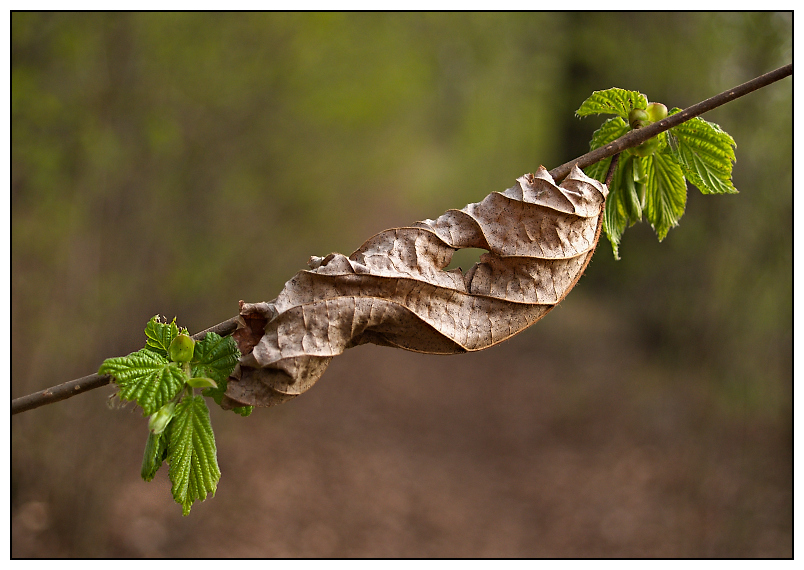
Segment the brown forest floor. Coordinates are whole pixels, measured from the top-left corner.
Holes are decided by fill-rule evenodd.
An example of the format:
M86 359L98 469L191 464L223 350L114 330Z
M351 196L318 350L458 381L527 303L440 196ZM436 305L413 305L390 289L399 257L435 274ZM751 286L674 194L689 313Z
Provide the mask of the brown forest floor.
M111 432L95 434L98 459L67 482L78 489L43 490L47 485L20 481L29 466L25 458L13 466L16 481L12 517L12 556L203 557L792 557L792 455L790 422L719 411L706 388L707 379L682 368L680 373L656 367L627 330L615 330L615 321L578 303L560 307L528 332L483 353L450 357L425 356L370 346L356 348L337 358L314 389L291 403L242 418L213 409L222 475L216 498L195 505L189 518L172 502L165 469L148 485L137 478L143 420L135 414L98 412L100 393L87 414L101 417ZM112 436L120 427L119 417L136 428L130 436ZM120 457L108 464L112 444ZM610 342L633 349L608 350Z

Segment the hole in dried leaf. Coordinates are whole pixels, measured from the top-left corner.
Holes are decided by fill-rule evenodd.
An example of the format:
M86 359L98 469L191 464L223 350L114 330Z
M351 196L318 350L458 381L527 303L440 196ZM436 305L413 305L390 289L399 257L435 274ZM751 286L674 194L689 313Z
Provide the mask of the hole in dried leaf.
M465 273L478 262L482 254L489 252L487 250L479 248L464 248L456 251L453 255L451 262L445 270L448 271L460 267L463 272Z

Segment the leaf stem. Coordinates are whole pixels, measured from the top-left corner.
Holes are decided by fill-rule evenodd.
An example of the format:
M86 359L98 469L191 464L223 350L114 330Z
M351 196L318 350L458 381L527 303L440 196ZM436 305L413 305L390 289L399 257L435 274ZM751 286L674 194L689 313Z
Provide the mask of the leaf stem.
M642 143L662 132L724 104L791 75L793 67L791 63L703 101L667 118L640 129L634 130L606 145L553 169L549 172L556 182L563 180L576 165L583 168ZM12 415L69 398L78 394L107 385L111 382L111 376L93 374L12 400L11 409ZM208 332L214 332L222 336L227 336L233 333L237 327L240 317L234 317L193 335L194 339L199 340ZM614 159L611 163L616 166Z

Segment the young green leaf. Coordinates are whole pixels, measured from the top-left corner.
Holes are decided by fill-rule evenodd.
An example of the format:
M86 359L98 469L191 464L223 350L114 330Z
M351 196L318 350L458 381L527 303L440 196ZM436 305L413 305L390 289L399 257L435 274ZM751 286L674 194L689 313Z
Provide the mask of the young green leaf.
M173 398L184 386L186 375L176 363L172 363L162 356L150 349L146 348L123 357L109 358L101 364L98 374L111 374L119 388L119 397L123 400L136 401L146 416L153 414Z
M628 227L629 219L624 201L624 186L625 162L629 160L634 161L633 157L625 157L621 156L622 159L618 164L612 179L605 205L603 228L612 246L615 259L619 259L618 251L621 238L626 228Z
M598 148L606 145L628 132L629 128L627 123L620 116L606 120L593 134L590 144L590 150L594 150ZM584 169L585 174L590 177L598 180L604 182L612 158L608 158L597 162Z
M210 397L220 406L227 387L227 382L228 381L224 380L217 383L217 388L210 388L202 390L202 395L206 397Z
M736 159L734 149L736 145L734 139L715 124L696 117L671 129L669 133L670 152L675 160L681 167L686 178L704 194L717 193L737 193L732 182L732 167ZM681 110L673 109L671 115Z
M223 399L226 392L228 383L226 379L217 382L217 388L209 388L202 391L202 395L206 397L210 397L220 406L222 405ZM240 407L231 408L231 411L245 417L249 416L253 410L253 406L244 406Z
M667 146L666 133L661 133L656 136L651 138L635 147L629 148L627 152L638 157L647 157L652 155L657 152L661 152Z
M680 166L676 163L668 152L657 152L649 157L634 159L640 163L638 169L645 174L645 200L643 213L655 231L660 242L665 238L670 228L675 227L684 212L686 203L686 183Z
M629 117L630 112L634 109L646 109L648 103L647 98L644 94L634 91L630 91L618 88L611 88L606 90L596 91L589 97L585 100L576 112L576 116L581 117L596 114L612 114L620 117L627 122Z
M216 382L210 378L198 377L187 379L188 386L195 388L211 388L216 389L218 386Z
M151 433L158 434L164 432L172 418L175 410L175 402L169 402L169 403L160 408L157 412L153 414L149 420L148 428Z
M623 204L629 220L629 226L641 220L642 214L641 205L634 178L634 158L627 155L623 161L622 183L621 187Z
M160 316L156 315L150 319L145 329L145 333L147 338L145 347L167 358L168 354L168 349L172 341L180 332L175 322L175 317L171 323L163 323Z
M661 242L684 213L686 202L686 185L687 179L704 193L737 193L731 179L734 160L734 139L715 124L699 118L694 118L622 153L610 184L604 212L603 228L612 245L615 258L619 259L618 250L624 230L644 217L650 222ZM593 92L575 113L578 117L596 114L613 114L618 116L606 121L593 135L590 145L590 151L605 146L635 128L639 128L668 116L667 109L662 103L649 103L642 93L615 88ZM613 158L608 158L584 168L586 175L604 183ZM682 109L674 108L668 115L678 113Z
M223 399L227 389L227 379L225 379L217 382L217 388L210 388L202 391L202 395L206 397L210 397L220 406L222 405ZM243 406L231 408L231 411L245 417L249 416L253 410L253 406Z
M188 515L192 505L196 500L204 500L209 492L214 496L221 473L217 462L215 441L209 418L209 412L203 397L195 396L183 399L176 408L174 417L170 425L168 451L169 477L172 483L172 493L175 501L182 506L183 515Z
M613 157L608 157L589 166L583 169L584 173L588 176L601 182L605 183L605 179Z
M227 378L232 371L240 356L236 343L232 337L223 337L211 332L206 334L203 340L196 342L191 367L193 377L209 377L219 384Z
M215 333L207 333L204 339L196 343L194 358L191 364L193 377L207 377L217 382L217 387L205 389L202 393L204 397L211 397L220 407L227 388L227 380L240 356L236 343L232 337L221 337ZM253 411L253 406L235 407L232 411L246 417Z
M149 432L142 463L141 476L146 482L151 481L167 456L167 448L169 429L158 434Z

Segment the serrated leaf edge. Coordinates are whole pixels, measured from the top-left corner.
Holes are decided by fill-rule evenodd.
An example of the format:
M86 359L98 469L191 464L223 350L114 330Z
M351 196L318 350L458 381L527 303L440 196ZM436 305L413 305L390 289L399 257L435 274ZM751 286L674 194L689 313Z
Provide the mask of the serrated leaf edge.
M627 121L629 112L635 108L645 109L647 106L647 97L643 94L637 91L632 91L614 87L604 90L594 91L580 106L575 112L577 117L582 117L599 114L609 114L616 115Z
M196 343L194 356L200 354L204 357L200 359L194 358L191 364L192 373L193 377L204 376L209 377L220 383L228 377L240 357L240 353L234 340L230 337L224 337L210 332L201 340Z
M171 423L170 439L168 451L169 475L172 485L171 491L176 502L182 506L183 516L188 515L193 503L197 500L204 501L209 494L214 495L221 475L217 462L217 452L214 435L209 418L209 411L203 396L192 396L186 398L177 406L176 413Z
M169 361L161 355L151 350L142 349L123 357L117 357L105 360L99 369L99 374L108 374L112 376L119 389L120 400L135 401L143 410L144 415L151 415L177 395L184 385L186 375L176 364Z

